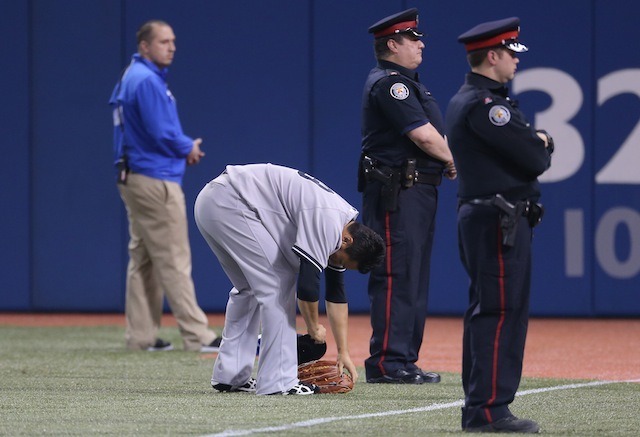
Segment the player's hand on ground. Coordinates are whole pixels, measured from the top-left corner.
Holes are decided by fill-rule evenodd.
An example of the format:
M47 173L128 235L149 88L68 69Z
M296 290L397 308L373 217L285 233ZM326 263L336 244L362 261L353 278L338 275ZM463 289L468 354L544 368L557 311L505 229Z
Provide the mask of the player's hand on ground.
M337 362L338 368L340 373L345 373L345 369L351 376L351 378L355 384L358 378L358 373L356 367L352 361L350 355L338 354L337 358Z

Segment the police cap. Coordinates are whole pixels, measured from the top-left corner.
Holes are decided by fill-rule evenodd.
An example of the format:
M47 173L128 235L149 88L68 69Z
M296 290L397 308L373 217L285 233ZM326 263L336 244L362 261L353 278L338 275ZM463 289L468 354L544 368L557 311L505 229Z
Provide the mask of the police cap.
M368 32L373 34L375 38L379 38L396 34L408 33L416 37L420 37L424 34L418 30L418 12L417 8L413 8L397 13L382 19L369 27Z
M463 43L467 52L488 48L497 47L503 47L512 51L520 53L528 51L528 48L518 40L520 28L519 26L520 20L517 16L503 19L479 24L458 37L458 42Z

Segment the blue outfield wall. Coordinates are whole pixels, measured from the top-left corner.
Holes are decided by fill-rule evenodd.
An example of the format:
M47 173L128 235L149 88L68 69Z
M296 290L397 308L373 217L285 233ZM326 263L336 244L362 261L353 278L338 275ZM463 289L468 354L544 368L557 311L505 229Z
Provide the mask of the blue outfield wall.
M10 0L3 2L0 24L5 85L0 127L6 160L0 179L2 246L0 265L0 311L123 311L127 234L126 216L114 184L111 166L111 120L107 100L116 79L135 50L135 30L149 18L164 18L175 28L178 50L169 81L178 102L184 129L189 135L203 137L207 155L199 167L189 168L184 183L189 213L194 279L200 304L207 312L223 312L230 284L195 227L191 211L197 192L228 163L271 162L304 169L328 184L359 209L361 202L355 179L360 140L360 105L363 82L374 61L368 26L384 16L415 5L421 9L420 26L427 34L420 75L444 110L468 71L463 48L456 41L456 36L479 22L517 15L522 19L522 39L531 50L520 57L519 71L510 89L534 124L551 132L557 144L552 167L542 178L546 217L535 233L532 314L542 316L640 316L640 52L633 49L640 5L632 0L542 0L501 4L499 12L490 11L478 1L428 2L352 0L273 0L230 2L198 0ZM445 181L440 191L436 241L433 254L430 306L432 314L461 314L465 308L468 281L457 256L455 182ZM366 277L352 272L346 274L352 312L367 312Z

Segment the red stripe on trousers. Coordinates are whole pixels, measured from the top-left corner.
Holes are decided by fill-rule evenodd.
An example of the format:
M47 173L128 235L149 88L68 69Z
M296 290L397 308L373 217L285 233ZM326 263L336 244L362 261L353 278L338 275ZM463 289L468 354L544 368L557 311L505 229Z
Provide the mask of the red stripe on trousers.
M381 357L378 364L379 369L383 375L386 373L383 364L386 357L386 352L388 344L390 321L390 312L392 289L393 280L392 278L391 245L390 216L389 212L386 212L385 217L385 233L386 253L385 257L386 265L387 282L386 299L385 324L384 338L383 341Z
M492 396L487 403L487 405L491 405L495 402L497 395L498 363L498 358L500 343L500 336L505 316L505 299L504 262L502 250L502 233L500 228L498 225L498 237L497 246L499 273L499 277L498 281L500 297L500 316L496 330L494 341L493 361L492 372ZM489 408L485 408L486 417L489 423L493 422Z

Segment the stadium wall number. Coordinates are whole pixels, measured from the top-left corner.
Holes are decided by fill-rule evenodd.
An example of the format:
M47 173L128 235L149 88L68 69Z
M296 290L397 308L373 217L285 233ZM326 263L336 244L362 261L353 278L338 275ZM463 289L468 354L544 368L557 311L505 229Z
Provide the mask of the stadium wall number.
M583 137L571 121L582 107L584 99L581 87L573 77L561 70L550 68L533 68L519 73L513 84L514 94L529 91L545 92L551 99L551 105L545 110L535 114L534 125L545 128L552 134L557 145L553 158L553 166L539 178L541 182L558 182L569 178L579 171L584 162L585 152ZM608 275L616 279L628 279L640 274L640 213L630 206L618 206L604 212L595 225L593 245L597 262ZM640 162L640 119L612 157L595 175L595 184L640 184L640 172L637 167ZM565 234L565 274L569 277L583 277L585 273L585 222L583 209L567 209L564 216ZM601 106L615 96L630 93L640 98L640 69L624 69L612 72L599 79L597 85L597 105ZM616 248L616 232L626 232L630 240L625 254L620 254L622 248Z

